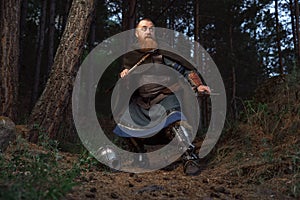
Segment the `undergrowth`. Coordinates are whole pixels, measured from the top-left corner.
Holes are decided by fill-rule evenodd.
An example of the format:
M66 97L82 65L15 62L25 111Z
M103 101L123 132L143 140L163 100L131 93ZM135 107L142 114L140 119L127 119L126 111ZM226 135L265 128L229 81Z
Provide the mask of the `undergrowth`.
M300 106L299 102L300 94L300 89L299 81L295 81L295 77L286 77L271 80L261 87L256 98L247 101L243 101L243 111L240 113L239 120L229 123L221 138L220 146L216 152L215 161L232 163L232 171L237 177L245 179L256 184L278 184L283 192L291 197L300 198L300 143L299 139L300 119Z
M74 179L79 175L80 167L76 164L66 167L61 166L62 158L57 149L57 142L49 139L43 134L41 134L40 145L44 148L33 149L31 144L26 141L22 138L18 137L14 146L9 153L0 154L0 199L10 200L27 199L33 200L38 199L59 199L72 189L75 184Z

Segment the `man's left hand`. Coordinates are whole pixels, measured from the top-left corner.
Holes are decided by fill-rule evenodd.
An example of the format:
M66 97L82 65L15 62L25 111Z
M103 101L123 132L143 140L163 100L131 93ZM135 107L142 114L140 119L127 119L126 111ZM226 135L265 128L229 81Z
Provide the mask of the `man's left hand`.
M210 88L209 87L204 85L201 85L197 87L197 91L202 94L205 93L203 94L208 94L208 96L211 92Z

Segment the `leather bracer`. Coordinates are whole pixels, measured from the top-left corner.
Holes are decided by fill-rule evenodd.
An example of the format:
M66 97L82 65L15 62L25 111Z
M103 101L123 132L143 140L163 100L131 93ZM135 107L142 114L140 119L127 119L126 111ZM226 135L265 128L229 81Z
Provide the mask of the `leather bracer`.
M196 88L203 84L199 76L195 71L191 71L188 75L188 80L192 86L192 87L196 87Z

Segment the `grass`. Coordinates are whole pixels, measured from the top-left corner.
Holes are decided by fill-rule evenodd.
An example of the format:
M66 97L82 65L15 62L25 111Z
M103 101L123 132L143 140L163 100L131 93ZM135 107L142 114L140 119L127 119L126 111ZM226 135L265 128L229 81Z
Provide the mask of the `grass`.
M59 154L54 141L47 143L43 141L44 148L41 148L33 149L31 144L27 143L23 138L18 138L14 147L9 153L4 154L0 154L0 199L12 200L25 199L35 200L36 199L59 199L72 189L75 184L74 179L79 175L80 169L78 165L70 166L62 166L62 158Z

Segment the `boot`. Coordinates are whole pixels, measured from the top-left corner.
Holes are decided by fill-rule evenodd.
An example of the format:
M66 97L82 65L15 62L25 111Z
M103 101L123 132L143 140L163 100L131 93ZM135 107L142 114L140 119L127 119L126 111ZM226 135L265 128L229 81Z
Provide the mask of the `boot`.
M190 176L197 175L201 172L201 167L199 161L199 157L195 154L194 150L194 146L192 144L188 149L182 156L183 166L183 170L185 174Z
M184 173L187 175L195 175L199 174L201 170L199 162L199 158L195 152L195 147L191 142L189 138L189 132L191 129L185 123L183 127L180 123L175 123L172 127L173 132L178 142L179 150L183 151L187 145L188 147L187 149L182 156L183 166Z

